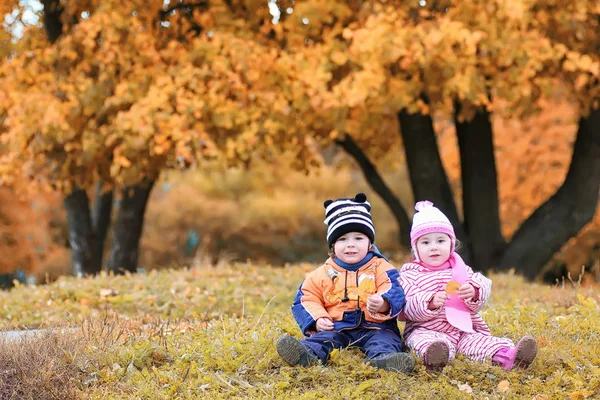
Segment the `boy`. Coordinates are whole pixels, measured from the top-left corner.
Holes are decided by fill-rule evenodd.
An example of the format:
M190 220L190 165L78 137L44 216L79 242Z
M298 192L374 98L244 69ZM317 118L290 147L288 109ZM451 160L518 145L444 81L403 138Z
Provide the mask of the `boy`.
M324 202L327 230L327 238L330 257L325 264L309 274L299 288L292 306L292 312L306 338L300 341L288 335L281 336L276 345L279 355L290 365L311 366L320 360L325 364L333 348L345 348L351 345L359 347L366 355L368 363L382 369L407 373L414 369L414 357L402 351L403 347L396 320L405 303L404 293L398 281L399 275L396 269L382 256L374 245L375 230L370 213L371 206L364 193L359 193L353 198L342 198L334 201L328 200Z

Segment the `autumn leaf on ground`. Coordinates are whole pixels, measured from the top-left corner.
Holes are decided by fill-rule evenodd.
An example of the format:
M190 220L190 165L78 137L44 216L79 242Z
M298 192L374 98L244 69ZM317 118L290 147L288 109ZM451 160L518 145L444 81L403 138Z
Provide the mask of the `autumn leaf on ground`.
M501 393L505 393L509 391L510 389L510 382L506 380L502 380L498 385L498 389Z
M463 384L459 384L458 387L459 390L469 394L472 394L473 392L473 390L469 384L465 383Z

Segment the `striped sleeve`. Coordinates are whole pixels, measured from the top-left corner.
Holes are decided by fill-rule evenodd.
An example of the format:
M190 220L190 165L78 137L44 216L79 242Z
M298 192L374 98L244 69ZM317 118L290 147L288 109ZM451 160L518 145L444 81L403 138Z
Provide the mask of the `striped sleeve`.
M411 296L407 296L406 303L404 310L406 320L422 322L428 321L440 315L443 308L441 307L434 310L429 310L428 307L429 303L435 294L435 292L420 292Z
M308 277L299 287L292 305L292 313L302 332L305 336L309 336L309 332L315 329L314 324L320 318L331 318L323 306L324 302L321 293L317 289L312 281Z
M465 303L470 310L477 313L483 309L486 305L489 299L491 293L491 289L492 281L484 276L480 273L474 273L469 266L468 271L471 276L470 282L476 290L476 300L466 300Z
M426 287L422 287L416 283L419 279L419 276L411 271L407 271L400 274L399 282L404 290L406 297L406 301L404 309L404 316L407 321L414 321L423 322L428 321L436 317L441 313L443 308L433 310L429 310L428 307L429 303L435 294L436 292L434 282L425 282Z

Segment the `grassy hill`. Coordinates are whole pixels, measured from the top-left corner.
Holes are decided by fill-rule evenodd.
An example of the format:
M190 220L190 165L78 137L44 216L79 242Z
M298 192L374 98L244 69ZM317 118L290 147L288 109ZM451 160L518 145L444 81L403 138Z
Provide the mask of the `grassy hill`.
M304 274L316 266L307 264L282 268L243 264L183 270L154 271L146 274L113 277L104 275L89 279L62 278L51 284L34 287L20 286L0 294L0 329L77 327L63 335L60 330L18 341L0 341L0 399L16 393L14 398L163 399L298 398L302 399L401 398L430 399L586 399L600 396L600 296L596 288L584 288L570 282L553 287L525 283L521 278L507 274L490 276L494 283L491 301L482 314L494 334L515 339L526 333L534 334L540 347L539 355L530 369L508 372L488 364L474 363L459 356L442 374L427 374L420 360L413 374L403 375L377 370L364 364L362 354L354 349L334 352L330 365L291 369L278 358L273 344L282 333L300 335L289 307Z

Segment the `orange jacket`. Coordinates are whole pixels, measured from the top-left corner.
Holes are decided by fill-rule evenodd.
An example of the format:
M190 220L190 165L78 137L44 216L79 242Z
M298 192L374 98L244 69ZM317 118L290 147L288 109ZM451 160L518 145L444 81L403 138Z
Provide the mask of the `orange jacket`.
M331 319L334 323L334 330L338 331L360 327L376 329L388 329L399 333L395 317L400 313L404 305L405 299L403 290L399 283L399 272L383 258L374 257L356 271L348 270L336 264L334 260L330 258L320 267L308 274L298 290L292 306L292 312L303 333L308 336L315 333L315 322L322 317ZM366 309L366 303L368 296L375 293L379 294L390 304L390 311L386 314L377 313L373 314Z

